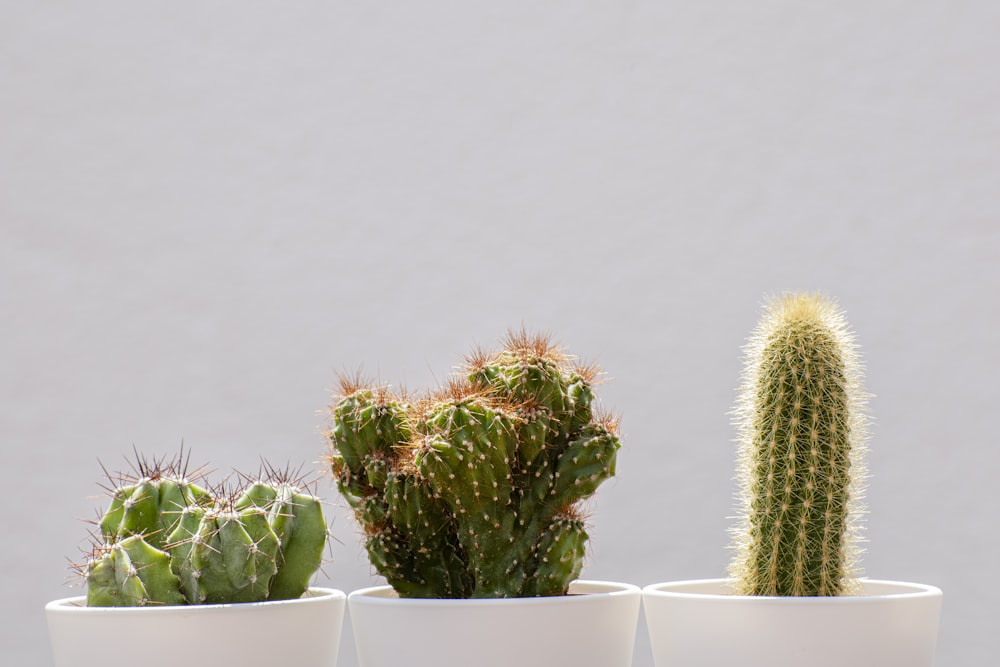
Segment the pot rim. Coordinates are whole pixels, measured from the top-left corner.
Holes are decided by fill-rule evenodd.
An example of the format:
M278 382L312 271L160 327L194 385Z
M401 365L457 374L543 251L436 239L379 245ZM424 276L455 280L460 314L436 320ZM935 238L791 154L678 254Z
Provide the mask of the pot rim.
M46 613L103 615L145 614L186 613L209 613L224 610L241 611L265 607L271 607L293 603L302 604L315 604L334 599L346 599L346 594L341 590L323 587L310 587L302 597L293 599L265 601L257 602L190 605L171 605L116 607L86 607L86 596L76 596L49 601L45 606Z
M890 580L862 578L857 579L861 586L861 592L849 595L822 597L796 597L735 595L729 591L733 579L727 578L684 580L664 582L648 585L642 589L643 598L664 598L710 600L756 601L761 604L777 604L804 605L820 601L824 604L835 604L844 605L868 603L879 600L896 600L912 598L929 598L942 597L943 593L941 589L935 586L923 584Z
M479 599L400 598L391 586L387 585L358 589L348 595L348 603L381 606L424 608L462 607L467 608L486 607L493 608L507 606L555 606L569 604L589 604L612 598L641 596L642 591L638 586L626 583L594 580L574 580L570 585L570 594L558 596L503 598Z

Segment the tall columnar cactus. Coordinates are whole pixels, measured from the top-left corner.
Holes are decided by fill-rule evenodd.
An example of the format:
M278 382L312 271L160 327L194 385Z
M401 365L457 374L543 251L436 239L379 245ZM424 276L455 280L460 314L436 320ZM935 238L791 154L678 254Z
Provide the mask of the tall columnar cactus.
M730 571L738 582L738 592L745 595L826 596L842 594L852 578L861 480L860 459L865 439L864 395L860 382L862 372L851 331L836 304L820 295L792 294L771 302L748 346L744 378L737 410L742 448L742 524L734 531L738 550Z
M96 546L90 559L81 568L87 580L89 606L131 606L157 604L198 604L248 602L297 598L303 594L322 559L327 530L319 499L301 489L290 475L273 471L269 478L251 481L240 494L221 489L210 492L188 480L180 457L173 461L140 461L132 474L110 475L112 502L99 522L102 543Z
M332 408L331 465L340 490L365 532L367 552L374 566L402 596L430 598L484 598L562 595L581 570L587 537L578 504L614 473L619 440L615 418L593 416L591 388L598 369L572 366L572 359L543 338L520 333L508 335L505 349L495 354L477 353L468 359L466 374L432 395L414 401L353 379L342 379L342 391Z

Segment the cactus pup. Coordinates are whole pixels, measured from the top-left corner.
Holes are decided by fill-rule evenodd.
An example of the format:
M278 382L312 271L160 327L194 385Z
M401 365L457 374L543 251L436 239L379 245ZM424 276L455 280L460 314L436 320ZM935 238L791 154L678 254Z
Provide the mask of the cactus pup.
M362 526L371 563L404 598L477 598L528 597L566 594L570 581L579 575L588 538L578 505L614 474L618 447L617 419L594 415L592 386L598 369L572 365L572 359L542 336L531 336L523 332L508 334L504 350L494 353L478 352L469 358L463 375L438 392L413 400L355 379L342 378L340 394L332 407L331 467L339 489Z
M790 294L770 302L747 347L746 364L736 412L741 444L741 524L735 529L736 555L730 567L739 594L773 596L832 596L847 592L854 575L862 474L861 457L866 435L865 399L861 384L862 369L852 334L837 304L818 294Z

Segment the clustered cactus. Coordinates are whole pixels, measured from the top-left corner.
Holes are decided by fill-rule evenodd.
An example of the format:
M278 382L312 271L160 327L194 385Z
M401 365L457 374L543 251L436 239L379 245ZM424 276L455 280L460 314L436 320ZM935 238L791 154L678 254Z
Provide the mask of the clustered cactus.
M199 485L200 474L187 475L183 455L173 460L146 461L139 457L133 473L110 475L112 501L99 521L100 542L81 569L87 581L87 606L127 606L229 603L299 598L303 594L322 559L327 530L319 499L299 486L303 483L291 474L270 469L258 479L244 478L247 484L238 494L220 488L210 492Z
M581 367L545 337L522 333L508 333L504 350L494 353L478 352L467 359L466 373L436 393L414 400L355 378L341 378L342 389L332 408L331 467L339 488L364 530L368 554L373 565L404 598L472 598L527 597L566 594L570 581L579 575L588 538L578 505L615 473L616 453L620 446L615 417L594 415L592 386L598 374L596 367Z
M842 594L853 579L861 475L860 458L865 440L864 394L860 382L862 372L853 336L840 309L826 297L812 294L793 294L771 301L748 346L746 366L737 410L742 448L742 523L735 531L737 552L731 568L740 595L829 596Z

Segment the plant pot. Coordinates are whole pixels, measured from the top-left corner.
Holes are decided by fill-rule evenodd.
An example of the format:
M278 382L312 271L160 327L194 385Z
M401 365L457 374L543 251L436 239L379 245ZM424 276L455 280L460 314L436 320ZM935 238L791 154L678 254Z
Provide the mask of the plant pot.
M655 664L659 667L680 667L690 665L728 665L780 667L792 666L829 667L861 666L926 667L932 666L943 592L934 586L888 581L862 580L860 594L840 597L756 597L731 595L731 580L717 579L654 584L643 589L643 600Z
M574 581L567 596L501 599L402 599L388 586L364 589L351 593L348 599L359 659L360 667L456 667L460 666L493 667L551 667L556 664L577 667L630 667L641 596L641 590L634 585L593 581Z
M84 596L51 601L45 607L55 667L176 667L187 663L211 665L293 665L297 667L336 667L346 596L340 590L311 587L300 599L238 604L128 607L86 607Z

